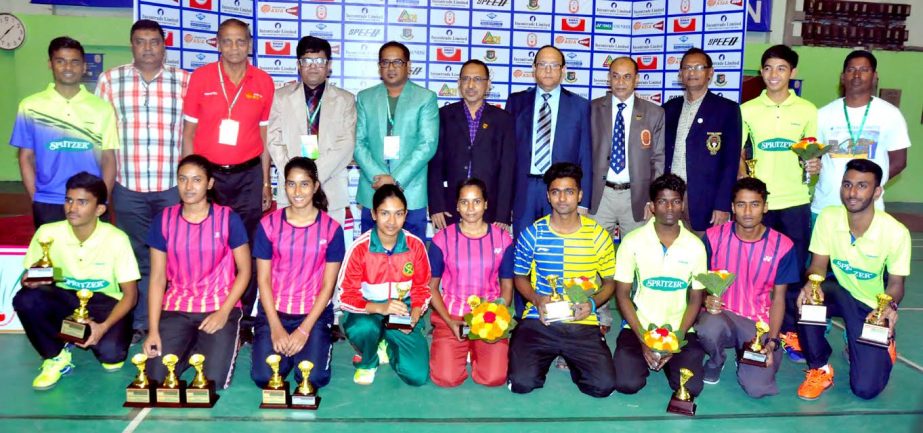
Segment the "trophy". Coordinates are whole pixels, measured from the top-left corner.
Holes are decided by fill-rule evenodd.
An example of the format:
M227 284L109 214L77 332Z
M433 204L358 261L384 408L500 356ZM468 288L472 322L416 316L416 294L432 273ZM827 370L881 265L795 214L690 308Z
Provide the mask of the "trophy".
M315 389L309 380L310 373L314 366L313 362L306 360L302 360L297 366L302 375L302 380L291 396L291 408L296 409L301 409L316 410L320 403L321 398L317 394Z
M691 370L684 368L680 368L680 386L672 395L667 408L667 412L694 417L696 409L696 403L694 402L694 398L685 387L686 382L694 375Z
M749 177L756 178L756 169L757 159L746 159L745 162L749 176Z
M863 326L862 331L857 341L887 349L890 343L890 330L888 326L887 319L883 317L885 308L889 305L893 298L889 295L885 293L877 294L878 305L872 316L867 319Z
M168 354L163 356L162 362L168 371L166 376L160 386L156 388L156 407L182 407L184 402L185 393L183 391L186 387L186 382L178 379L175 371L176 365L179 360L178 356L174 354Z
M283 409L288 408L290 399L288 383L282 379L279 373L279 365L281 361L281 356L277 354L270 354L265 361L273 372L271 377L266 386L262 388L262 402L259 408L266 409Z
M570 321L574 319L574 314L573 307L559 292L557 285L559 276L555 275L549 275L546 278L550 288L550 301L544 304L544 308L545 312L544 317L546 322L550 323L564 321Z
M42 257L30 267L27 271L23 282L27 282L31 284L42 285L50 285L54 283L54 266L50 257L50 250L53 240L48 238L42 238L38 242L42 250Z
M138 370L138 374L132 382L126 387L126 399L122 407L150 407L154 405L155 401L155 394L153 390L157 386L156 382L151 381L145 373L145 368L148 357L142 353L138 353L131 358L131 362Z
M826 326L827 320L826 308L820 298L821 284L825 279L823 276L816 274L811 274L808 278L810 282L812 293L811 297L808 302L802 305L800 317L798 323L805 325Z
M414 328L411 324L411 315L405 315L391 314L385 317L384 325L386 328L393 329L408 330ZM402 301L411 289L409 281L406 285L401 285L400 283L396 283L397 300Z
M200 407L209 408L214 406L219 397L216 393L216 386L214 381L207 379L203 372L203 368L205 360L204 355L196 353L192 355L189 360L189 364L192 365L196 372L194 379L185 390L185 407Z
M750 344L744 347L739 359L740 363L762 367L767 367L767 361L768 355L763 353L762 336L769 332L769 325L761 320L756 323L756 335Z
M92 320L86 307L94 293L87 289L80 289L75 293L79 301L79 306L72 314L62 321L61 328L58 337L65 341L80 344L85 343L90 336L91 330L89 324Z

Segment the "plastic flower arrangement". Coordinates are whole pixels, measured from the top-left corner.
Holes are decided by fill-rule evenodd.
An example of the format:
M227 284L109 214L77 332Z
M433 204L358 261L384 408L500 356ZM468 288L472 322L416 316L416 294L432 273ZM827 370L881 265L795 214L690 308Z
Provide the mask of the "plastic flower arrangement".
M516 322L512 320L512 316L503 299L498 299L491 302L483 302L480 297L473 295L467 299L467 304L471 307L471 311L464 316L464 320L469 329L468 338L471 340L482 340L489 343L493 343L510 337L510 332L515 328Z

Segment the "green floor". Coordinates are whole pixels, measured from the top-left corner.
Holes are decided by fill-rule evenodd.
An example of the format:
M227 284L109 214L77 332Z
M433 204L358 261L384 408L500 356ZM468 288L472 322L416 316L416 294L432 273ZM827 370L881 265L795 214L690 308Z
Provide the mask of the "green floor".
M836 386L814 402L801 401L794 394L803 377L802 366L786 360L777 377L781 394L758 400L748 398L737 385L732 364L728 364L718 385L708 385L698 400L698 415L692 419L664 413L670 392L662 374L653 374L647 387L635 396L617 395L598 400L580 394L565 373L552 369L545 387L527 395L514 395L504 388L487 389L468 382L456 389L443 389L430 385L415 389L402 384L388 367L382 368L372 387L361 387L352 383L351 347L339 342L334 349L332 384L321 390L322 404L318 412L258 410L260 392L249 380L250 353L248 345L240 352L233 384L213 409L122 409L125 385L130 381L135 368L128 366L118 373L105 374L89 352L75 352L75 371L51 391L35 392L29 386L40 362L23 335L0 335L0 352L4 359L0 373L0 433L19 432L207 432L232 431L236 433L290 430L334 432L470 432L485 433L556 432L565 433L600 429L605 432L642 430L661 432L713 429L730 432L850 432L923 433L923 345L918 330L923 329L923 274L923 234L914 233L914 263L899 321L898 348L901 358L893 370L890 385L873 401L862 401L849 393L847 364L840 354L843 346L840 330L832 329L830 338L836 354L830 359L837 373Z

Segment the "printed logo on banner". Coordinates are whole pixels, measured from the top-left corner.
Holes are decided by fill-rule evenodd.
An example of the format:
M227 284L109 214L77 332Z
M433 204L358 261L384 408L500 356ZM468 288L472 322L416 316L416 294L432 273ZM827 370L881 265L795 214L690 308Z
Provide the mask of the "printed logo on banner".
M383 40L384 33L381 26L372 26L364 25L348 24L344 26L344 39L348 40L381 41Z
M592 14L592 0L555 0L555 8L554 12L557 14L575 14L588 15Z
M504 33L486 31L480 39L481 44L488 45L498 45L502 44L504 39L508 39L509 37L507 32L506 38L503 37ZM477 37L473 38L476 42Z
M275 19L284 19L299 18L299 7L297 4L283 3L264 3L262 2L258 4L258 9L257 18L260 19L266 18Z
M639 74L638 79L638 83L637 87L642 88L659 88L663 87L664 75L663 73L653 72L645 72Z
M438 28L430 28L430 42L435 43L462 44L467 44L469 39L469 30L460 28L453 29L453 28L444 29Z
M210 33L188 32L183 32L183 49L194 49L212 51L216 51L217 45L217 39L214 34Z
M597 19L595 21L594 29L597 34L601 33L612 34L631 34L632 30L632 21L628 19Z
M469 12L466 10L455 10L433 9L429 9L429 21L431 25L442 26L449 26L465 28L470 27L469 18Z
M732 90L718 90L713 92L718 96L720 96L730 100L736 102L740 100L740 92Z
M684 93L682 89L668 89L663 92L663 98L665 102L674 99L683 97Z
M298 38L298 25L297 21L270 21L264 20L260 22L257 33L258 37L264 37L275 38L279 37L288 38Z
M713 57L713 65L715 69L740 69L742 65L742 55L738 52L729 52L725 53L720 53L711 57Z
M398 5L413 6L418 6L425 5L425 3L420 0L393 0L390 2ZM334 0L320 0L323 1L336 1Z
M236 0L230 1L224 0L226 1L218 1L220 12L224 14L234 14L239 15L252 16L254 11L253 0Z
M570 49L589 50L591 43L591 37L580 37L559 35L554 38L556 48L557 47L560 49Z
M740 72L716 71L713 75L710 87L718 89L729 90L735 90L740 88Z
M175 67L181 67L181 62L182 52L181 50L167 49L166 54L165 64Z
M139 15L141 19L149 19L157 22L163 25L167 26L180 27L180 16L179 9L171 8L167 8L141 4L139 7Z
M429 79L447 80L457 80L460 73L461 65L441 65L431 64L430 68Z
M704 1L700 0L670 0L668 3L667 12L669 15L686 14L699 13L703 12Z
M534 83L534 71L530 68L521 68L513 68L511 76L513 82L522 83Z
M412 41L415 39L415 35L414 30L412 27L405 27L401 29L400 35L400 39L407 41Z
M699 31L698 27L697 25L698 21L697 17L677 17L671 19L672 25L671 24L672 33L680 33L695 32Z
M165 35L164 46L169 48L172 47L176 47L175 42L175 32L177 31L170 29L163 29L165 33Z
M647 37L632 38L632 52L660 52L664 50L665 37L661 36L651 36Z
M313 36L325 39L339 39L342 35L342 24L337 23L313 22L307 22L302 24L301 31L303 36Z
M493 84L486 94L486 99L500 100L504 100L508 98L509 90L509 86L502 84Z
M694 47L701 47L702 43L702 33L687 33L685 34L673 35L667 36L666 51L684 51Z
M428 2L430 6L445 7L463 7L467 8L469 4L470 0L431 0Z
M456 21L456 15L454 11L448 10L449 11L445 11L443 20L446 25L454 25Z
M524 47L533 48L550 44L551 42L551 34L542 32L514 32L513 39L513 47Z
M187 5L189 8L210 11L216 11L212 0L188 0Z
M631 18L632 16L632 2L628 0L622 0L620 1L596 1L596 7L595 14L605 16Z
M639 71L644 70L655 70L659 69L660 65L662 64L660 58L663 56L657 55L642 55L640 56L635 56Z
M711 12L739 11L744 9L744 0L707 0L705 3L705 12Z
M183 69L192 70L213 62L218 60L218 53L188 52L183 53Z
M597 70L592 72L592 80L591 85L595 87L603 87L607 88L610 87L609 80L609 71L601 71Z
M646 1L641 1L633 3L633 10L634 17L640 17L661 16L665 14L666 10L666 0L650 0Z
M378 53L379 45L365 42L344 42L344 57L351 59L378 60Z
M266 40L262 45L260 55L277 56L289 56L294 54L293 45L293 41L282 41Z
M506 64L510 63L510 50L502 48L471 47L470 57L480 59L487 63L495 63Z
M258 58L258 64L261 69L270 74L274 74L293 75L298 73L297 62L295 58L262 58Z
M704 45L703 49L706 51L717 50L740 50L743 46L743 34L740 32L734 32L732 33L717 33L704 35Z
M587 52L567 52L565 55L565 62L568 68L587 68L591 67L591 54Z
M411 24L427 24L427 14L425 10L411 9L403 9L396 17L392 14L390 23Z
M448 62L461 62L463 57L463 49L459 47L436 47L435 50L435 61Z
M216 32L219 23L217 14L206 13L202 12L195 12L191 13L184 13L183 28L188 29L210 32Z
M630 52L631 38L628 36L611 36L607 38L603 36L603 37L598 36L594 38L594 47L595 51Z
M435 91L439 97L458 97L458 90L457 86L451 86L447 83L439 83L430 83L430 89Z
M364 23L368 23L383 24L385 21L385 13L383 7L355 6L344 6L344 12L345 20Z
M513 28L524 30L530 30L551 31L553 26L551 16L547 15L523 14L515 14Z
M715 14L706 15L704 29L706 31L729 31L734 30L741 31L744 27L744 12L739 13Z
M510 10L512 3L510 0L474 0L474 7L478 9L498 9Z
M665 26L663 19L647 19L645 20L634 20L632 27L632 34L635 35L658 34L663 34Z
M586 22L587 20L583 18L560 18L560 26L559 30L565 32L586 32Z
M505 29L510 28L511 14L499 12L489 12L475 11L472 15L472 22L474 26Z
M412 64L410 73L410 77L413 78L420 78L424 76L425 76L425 70L424 66L413 66L416 64ZM421 63L415 65L424 64L425 66L425 62L421 61Z
M654 103L660 106L663 100L663 96L662 92L658 91L642 91L638 90L635 94L640 98Z
M517 49L513 50L511 63L515 65L532 65L534 62L534 58L536 53L535 50L527 50Z

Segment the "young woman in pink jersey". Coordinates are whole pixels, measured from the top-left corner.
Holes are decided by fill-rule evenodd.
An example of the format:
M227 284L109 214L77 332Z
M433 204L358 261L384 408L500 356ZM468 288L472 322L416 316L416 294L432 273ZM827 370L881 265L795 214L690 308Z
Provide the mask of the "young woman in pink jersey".
M284 377L304 359L315 364L308 380L317 388L327 385L331 376L330 361L332 347L331 330L333 323L332 295L345 250L343 231L339 224L327 214L327 198L321 186L315 161L304 157L294 157L284 167L285 189L290 205L263 217L254 236L254 256L257 260L257 277L260 299L260 305L255 323L251 372L251 378L261 388L269 381L272 371L264 361L272 352L281 355L280 374ZM301 370L295 369L295 381L300 382L302 378Z
M472 380L486 386L498 386L506 383L508 339L493 343L470 341L459 333L464 324L463 317L471 309L465 300L473 294L485 301L493 301L502 297L508 306L512 298L513 278L512 239L508 232L485 222L483 218L488 205L486 186L482 180L471 178L461 183L456 194L459 222L448 226L433 237L428 253L432 269L430 287L432 294L432 306L436 313L430 318L434 328L430 362L430 378L437 386L454 387L462 384L467 376L467 360L470 355Z
M159 357L171 353L180 357L175 371L181 375L188 365L191 354L199 353L205 356L204 373L222 388L229 386L238 347L239 324L242 314L239 301L249 281L251 270L248 237L241 218L228 207L211 203L208 197L213 186L212 165L205 157L193 154L181 159L177 172L178 190L181 202L165 209L153 219L147 239L151 257L150 283L148 296L149 332L143 348L148 357L147 371L154 380L162 381L167 372Z

